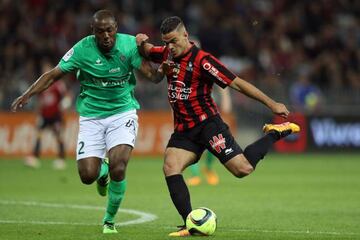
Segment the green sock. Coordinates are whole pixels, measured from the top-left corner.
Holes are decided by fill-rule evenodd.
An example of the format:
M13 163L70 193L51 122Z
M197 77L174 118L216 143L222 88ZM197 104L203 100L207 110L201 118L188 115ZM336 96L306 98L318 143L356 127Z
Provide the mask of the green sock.
M199 163L194 164L190 165L190 169L192 177L200 176L200 172Z
M97 179L101 178L102 177L107 175L109 171L109 167L108 164L106 164L103 160L102 162L98 178Z
M124 196L126 188L126 180L125 180L118 182L111 180L110 181L108 191L108 201L105 215L103 221L103 223L107 222L112 223L114 223L114 219L117 212L119 208L121 202Z
M205 165L206 163L206 168L209 170L213 169L212 168L213 162L215 158L215 157L211 152L207 151Z

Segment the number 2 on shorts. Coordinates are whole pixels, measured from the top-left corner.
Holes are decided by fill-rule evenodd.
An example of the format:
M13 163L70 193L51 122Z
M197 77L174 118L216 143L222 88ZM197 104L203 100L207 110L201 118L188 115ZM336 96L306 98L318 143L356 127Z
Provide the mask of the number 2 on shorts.
M79 144L80 146L78 152L79 156L81 154L84 154L83 148L85 144L83 141L80 141Z

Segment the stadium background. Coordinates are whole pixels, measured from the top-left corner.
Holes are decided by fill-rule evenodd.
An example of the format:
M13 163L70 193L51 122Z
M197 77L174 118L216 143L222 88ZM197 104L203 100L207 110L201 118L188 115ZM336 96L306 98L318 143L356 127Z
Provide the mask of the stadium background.
M303 130L299 135L288 138L275 147L274 151L293 152L289 154L271 152L251 176L240 180L233 177L217 162L214 166L220 177L220 184L216 187L204 184L190 189L193 206L207 206L218 214L218 229L213 239L287 240L292 239L359 239L360 205L359 151L360 139L360 0L313 0L309 1L281 0L202 0L174 0L160 1L138 0L111 1L105 0L0 0L0 236L0 240L37 239L51 240L64 239L128 239L137 240L164 239L180 221L168 195L161 170L163 148L172 129L171 115L166 96L166 84L153 85L140 79L135 91L143 109L139 111L141 125L134 158L130 162L127 175L128 191L117 219L120 233L116 236L102 236L100 224L106 199L96 196L94 186L82 186L77 173L74 158L77 130L77 117L72 104L67 114L67 127L64 131L68 158L68 168L63 171L54 171L50 160L54 158L55 143L49 134L43 140L44 155L41 168L35 170L23 167L23 158L32 150L35 134L35 118L36 98L24 110L17 113L9 113L10 103L41 74L41 66L45 63L55 64L72 45L90 32L89 19L96 10L106 8L113 10L118 18L119 31L132 34L143 32L148 34L155 43L162 44L158 31L161 20L170 15L178 15L183 18L191 35L201 41L203 48L218 57L235 73L254 84L274 98L287 104L292 112L292 120L302 125ZM256 102L231 90L233 106L232 125L236 127L237 137L243 148L261 135L261 128L264 123L274 120L269 110ZM131 213L131 209L144 213L151 213L156 217L141 224L126 224L138 220L138 216ZM75 79L69 76L66 80L75 96L80 88Z
M41 73L41 65L48 62L55 65L66 51L80 39L90 33L89 20L96 9L107 8L113 10L118 18L120 32L134 34L141 32L148 34L154 43L161 44L158 28L163 18L170 15L178 15L183 18L190 34L202 43L202 48L212 53L221 60L235 73L259 87L276 100L284 102L295 113L293 121L301 123L304 129L303 133L280 144L275 149L281 151L341 150L342 149L358 150L360 145L360 57L359 2L350 0L334 1L287 1L283 0L269 1L264 0L246 1L188 1L184 0L162 1L147 1L143 0L113 1L98 0L88 1L58 1L40 0L12 1L2 0L0 5L0 107L3 112L1 118L0 137L1 141L0 155L19 155L28 153L34 140L34 116L21 117L6 113L13 99L26 89ZM167 120L158 126L152 111L169 111L165 81L160 85L152 85L140 79L136 92L144 114L148 116L146 121L141 122L140 134L136 153L160 154L172 129L170 113ZM261 126L272 119L270 112L260 104L237 93L232 91L233 110L240 144L244 146L260 135ZM67 126L68 137L67 148L68 155L74 152L76 139L75 118ZM44 139L44 153L52 154L56 147L50 135ZM75 79L70 78L66 80L75 96L79 90ZM35 99L26 107L26 111L34 111Z

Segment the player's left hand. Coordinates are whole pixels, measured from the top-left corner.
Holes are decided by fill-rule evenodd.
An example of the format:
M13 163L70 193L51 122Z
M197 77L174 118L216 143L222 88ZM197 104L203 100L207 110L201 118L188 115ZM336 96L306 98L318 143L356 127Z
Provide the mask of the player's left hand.
M142 42L144 42L148 40L149 38L146 34L140 33L139 32L136 36L136 42L137 46L141 46Z
M284 104L280 103L278 103L276 102L272 107L271 105L271 109L273 113L282 117L286 119L288 116L290 112L289 111Z
M11 106L11 110L12 112L16 112L19 108L21 108L27 104L29 100L29 97L26 95L22 95L20 96L14 100Z

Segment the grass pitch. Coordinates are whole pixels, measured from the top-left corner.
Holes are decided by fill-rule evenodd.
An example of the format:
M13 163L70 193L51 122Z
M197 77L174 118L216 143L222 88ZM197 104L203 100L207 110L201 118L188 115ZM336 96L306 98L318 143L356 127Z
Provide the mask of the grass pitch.
M205 184L190 188L193 207L207 206L218 215L218 227L216 233L208 239L285 239L360 239L360 154L333 154L279 155L271 154L261 162L253 174L243 179L232 177L218 162L215 167L220 177L220 184L216 187ZM21 160L0 159L0 240L37 239L51 240L62 239L90 240L95 239L113 239L132 240L171 239L166 235L175 229L175 226L181 224L181 220L171 202L162 173L162 159L158 158L133 158L127 168L128 190L117 217L119 235L102 235L100 225L107 199L96 195L95 185L86 186L81 184L76 170L75 161L69 159L69 165L66 171L56 171L51 168L52 161L43 161L40 169L35 170L24 167Z

